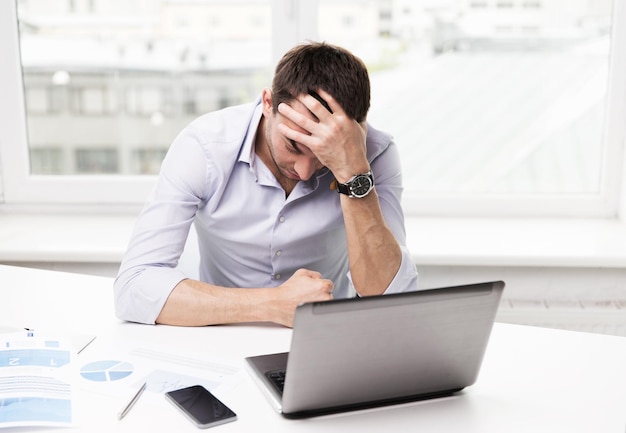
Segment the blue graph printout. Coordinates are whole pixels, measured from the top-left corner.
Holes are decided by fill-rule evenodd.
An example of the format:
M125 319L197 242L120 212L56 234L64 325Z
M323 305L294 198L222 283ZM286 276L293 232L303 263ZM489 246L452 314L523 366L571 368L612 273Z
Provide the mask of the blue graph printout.
M102 361L97 361L89 363L81 368L80 372L81 376L88 380L100 382L121 380L133 373L133 365L129 363L115 360L104 360Z
M71 346L54 339L40 338L31 333L25 334L0 334L0 427L35 426L66 426L72 424L72 398L71 385L65 378L72 361Z

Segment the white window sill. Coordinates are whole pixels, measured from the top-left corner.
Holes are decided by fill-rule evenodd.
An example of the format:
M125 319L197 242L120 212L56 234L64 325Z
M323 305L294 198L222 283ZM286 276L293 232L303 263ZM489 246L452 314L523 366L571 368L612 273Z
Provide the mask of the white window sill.
M0 262L63 262L86 263L119 263L127 245L136 216L53 214L5 213L0 215Z
M618 268L626 267L626 223L618 220L584 219L538 219L526 218L522 219L504 218L493 219L483 218L421 218L406 220L407 242L416 262L423 265L513 266L613 267Z
M416 218L407 220L407 242L417 265L476 266L552 266L575 267L626 267L626 224L616 220L546 219ZM26 213L0 213L0 263L35 262L109 263L114 264L119 263L125 251L136 216L53 214L49 215Z

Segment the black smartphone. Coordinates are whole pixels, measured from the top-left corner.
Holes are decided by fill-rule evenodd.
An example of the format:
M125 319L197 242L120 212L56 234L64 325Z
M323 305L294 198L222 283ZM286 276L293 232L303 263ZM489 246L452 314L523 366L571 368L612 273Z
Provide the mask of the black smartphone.
M229 408L205 388L199 385L196 385L176 390L166 392L165 396L177 407L199 428L207 428L237 420L236 414Z

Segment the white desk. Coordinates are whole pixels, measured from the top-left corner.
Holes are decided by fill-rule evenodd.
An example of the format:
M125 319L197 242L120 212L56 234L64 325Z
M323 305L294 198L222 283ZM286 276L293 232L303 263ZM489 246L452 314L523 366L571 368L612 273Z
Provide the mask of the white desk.
M222 432L251 432L259 430L277 432L455 432L475 432L626 433L626 338L501 324L495 324L478 382L455 397L302 420L288 420L275 413L246 372L228 391L218 396L238 414L238 421L214 428ZM249 355L289 350L291 330L271 325L251 325L190 328L139 325L119 322L112 313L112 279L6 266L0 266L0 326L31 327L57 333L92 333L98 336L95 342L108 339L122 345L137 342L168 342L180 349L206 349L207 356L218 355L240 360ZM125 401L79 388L76 392L76 427L49 431L133 431L199 431L163 399L142 397L128 415L119 422L115 416ZM78 358L88 356L92 344Z

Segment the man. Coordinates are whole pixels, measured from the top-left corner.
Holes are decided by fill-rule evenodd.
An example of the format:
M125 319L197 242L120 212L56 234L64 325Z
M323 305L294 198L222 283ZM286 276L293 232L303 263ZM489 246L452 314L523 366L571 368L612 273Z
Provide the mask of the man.
M114 286L117 317L129 321L187 326L263 321L292 326L295 308L302 303L358 295L363 296L415 290L417 273L405 245L404 219L400 203L402 188L398 150L389 136L365 124L370 102L369 76L363 62L344 49L323 43L307 43L291 49L278 63L271 89L264 89L257 103L228 108L199 117L180 133L167 153L155 188L139 218ZM199 281L189 278L176 267L192 223L196 226L201 260Z

